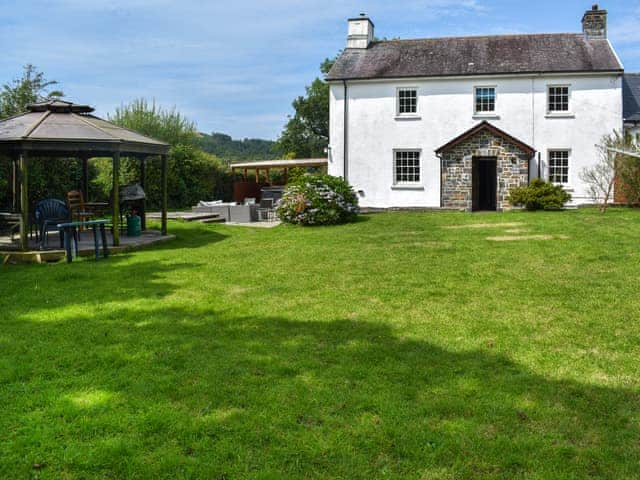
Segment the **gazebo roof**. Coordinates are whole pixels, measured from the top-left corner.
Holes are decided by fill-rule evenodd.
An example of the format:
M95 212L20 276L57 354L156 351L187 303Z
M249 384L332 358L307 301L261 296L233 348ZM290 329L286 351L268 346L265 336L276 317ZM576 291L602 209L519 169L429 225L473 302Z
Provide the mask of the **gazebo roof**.
M27 112L0 121L0 152L9 153L33 152L42 155L111 155L118 152L124 155L154 155L167 154L170 146L165 143L113 124L91 114L94 110L92 107L59 100L52 100L29 105Z

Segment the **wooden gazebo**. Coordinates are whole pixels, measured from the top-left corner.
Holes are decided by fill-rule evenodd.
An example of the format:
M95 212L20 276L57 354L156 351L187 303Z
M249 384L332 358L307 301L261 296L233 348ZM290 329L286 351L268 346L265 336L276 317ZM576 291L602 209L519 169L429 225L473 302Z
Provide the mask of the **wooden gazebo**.
M134 158L140 160L140 185L145 188L145 163L149 157L159 157L161 162L161 184L162 235L167 234L167 156L170 148L167 144L113 124L91 114L93 107L57 100L28 105L28 112L0 121L0 154L10 157L13 163L13 185L14 211L21 214L20 243L22 250L28 250L29 199L28 186L29 157L63 158L76 157L82 164L82 189L86 199L88 195L88 163L91 158L111 157L113 164L112 213L113 229L113 244L119 246L119 225L120 221L119 182L121 157Z

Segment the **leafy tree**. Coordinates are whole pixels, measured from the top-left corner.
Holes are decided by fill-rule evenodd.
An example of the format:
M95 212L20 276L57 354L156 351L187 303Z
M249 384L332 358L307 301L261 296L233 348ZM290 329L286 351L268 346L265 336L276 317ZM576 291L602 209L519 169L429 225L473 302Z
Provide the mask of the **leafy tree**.
M619 188L627 204L632 205L640 204L640 159L632 156L616 153L615 158L616 178L617 176L616 188ZM623 136L618 133L612 138L609 146L621 151L632 152L640 152L640 137L635 138L630 134Z
M199 144L202 149L207 152L215 155L226 162L239 161L268 160L277 158L277 153L274 148L275 142L268 140L246 138L241 140L234 140L231 136L221 133L214 132L210 134L200 133Z
M329 142L329 85L322 79L316 78L311 85L306 87L306 96L300 96L293 101L294 114L287 123L276 145L277 150L284 156L290 158L311 158L324 156ZM334 64L335 59L326 59L320 66L321 72L326 75Z
M117 108L113 115L108 115L109 121L121 126L170 144L173 146L182 145L196 146L198 135L195 124L187 119L174 108L168 109L158 106L154 99L151 103L144 99L136 99L130 103Z
M23 66L23 73L21 78L15 79L10 83L4 84L0 93L0 119L15 115L25 111L28 104L40 101L55 99L64 96L63 92L59 90L52 90L50 88L58 85L57 81L49 80L45 79L43 72L38 71L36 67L30 64Z
M3 85L0 90L0 119L6 118L24 112L28 104L63 97L63 92L51 88L58 85L57 81L47 80L42 72L38 71L35 66L28 64L23 67L22 76ZM57 194L60 189L75 188L74 179L75 172L71 172L71 175L60 175L54 172L62 172L63 168L50 169L48 159L33 159L29 178L30 184L30 196L32 201L37 198ZM0 208L7 209L11 206L11 186L10 181L12 173L11 161L7 158L0 157ZM74 165L69 165L72 169Z
M580 177L585 183L594 202L599 205L600 212L605 213L613 196L614 187L618 178L618 185L627 199L632 203L640 199L640 171L637 159L616 152L613 150L630 151L633 146L630 139L617 131L604 136L596 147L599 155L598 161L594 165L584 168L580 173Z
M136 131L144 135L164 141L172 145L169 156L168 187L169 195L168 202L170 208L181 208L193 205L200 200L209 200L219 198L225 199L231 197L230 184L230 176L216 156L203 152L199 145L199 136L195 124L186 118L175 109L166 109L142 98L117 108L114 114L108 116L109 120L116 124ZM157 208L160 203L160 162L147 162L146 175L147 179L146 191L150 208ZM122 183L138 182L139 177L139 160L124 159L122 163ZM110 162L99 162L100 168L97 181L102 183L103 192L109 192L111 187Z

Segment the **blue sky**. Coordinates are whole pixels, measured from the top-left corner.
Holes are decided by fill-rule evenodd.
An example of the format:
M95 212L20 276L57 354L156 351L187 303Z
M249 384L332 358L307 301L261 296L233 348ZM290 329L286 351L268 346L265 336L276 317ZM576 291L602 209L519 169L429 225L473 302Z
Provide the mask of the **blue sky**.
M290 103L318 73L318 66L324 58L335 55L346 43L346 18L366 11L376 23L376 36L408 38L439 36L539 32L579 32L581 16L592 4L588 1L564 0L508 1L504 0L254 0L223 1L219 0L0 0L0 43L1 47L0 84L19 76L23 64L34 63L51 79L57 79L70 100L93 104L100 115L106 115L122 103L141 97L154 98L164 106L175 106L198 124L199 130L226 132L237 138L251 137L276 138L291 111ZM640 71L640 0L610 0L600 4L609 11L609 36L628 71Z

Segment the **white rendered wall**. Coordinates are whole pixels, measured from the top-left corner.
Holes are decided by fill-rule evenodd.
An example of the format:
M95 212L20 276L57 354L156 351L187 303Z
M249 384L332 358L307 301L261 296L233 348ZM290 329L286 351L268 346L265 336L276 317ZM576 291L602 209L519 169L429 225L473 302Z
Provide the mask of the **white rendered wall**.
M622 128L621 76L604 75L600 76L569 76L438 79L348 82L348 180L356 190L362 190L361 205L367 207L440 207L440 159L434 154L435 150L485 119L540 152L542 176L547 179L547 161L549 149L570 149L569 188L576 204L591 202L579 177L581 169L598 161L595 146L605 134ZM343 176L343 113L344 85L334 82L331 86L330 115L330 153L329 174ZM421 149L422 183L419 188L401 189L393 187L393 149ZM570 115L557 118L547 115L547 85L570 85ZM396 92L398 87L417 87L419 97L417 118L401 118L396 116ZM495 116L474 116L474 90L475 86L495 86L497 95ZM531 161L531 178L537 177L537 161Z

